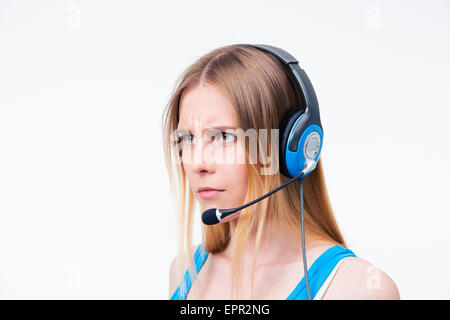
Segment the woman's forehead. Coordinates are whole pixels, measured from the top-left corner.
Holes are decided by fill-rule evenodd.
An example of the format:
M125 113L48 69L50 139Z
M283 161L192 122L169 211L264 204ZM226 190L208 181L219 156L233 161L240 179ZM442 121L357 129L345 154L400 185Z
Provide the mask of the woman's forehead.
M213 86L208 88L195 87L196 89L189 91L184 97L184 93L180 103L179 128L191 128L196 125L204 128L223 127L234 127L236 124L234 116L234 111L232 105L226 97L219 92L214 92Z

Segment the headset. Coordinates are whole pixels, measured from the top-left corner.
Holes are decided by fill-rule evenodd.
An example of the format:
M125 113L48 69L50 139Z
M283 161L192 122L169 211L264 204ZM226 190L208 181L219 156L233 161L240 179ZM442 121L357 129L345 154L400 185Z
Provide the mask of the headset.
M283 49L268 45L258 44L238 44L238 46L246 46L256 48L264 52L271 54L280 60L285 67L293 74L305 104L305 108L301 107L296 107L287 112L282 121L280 126L279 143L279 156L280 172L291 179L287 182L266 194L240 207L229 209L220 209L214 208L206 210L202 215L202 220L204 224L211 225L219 223L222 219L231 214L247 207L267 197L285 187L294 181L299 180L300 186L301 210L301 222L302 248L304 271L308 300L311 300L308 277L305 249L304 231L303 196L303 179L315 169L321 153L323 142L323 131L321 123L318 102L314 89L309 78L304 70L300 68L297 60L290 54Z

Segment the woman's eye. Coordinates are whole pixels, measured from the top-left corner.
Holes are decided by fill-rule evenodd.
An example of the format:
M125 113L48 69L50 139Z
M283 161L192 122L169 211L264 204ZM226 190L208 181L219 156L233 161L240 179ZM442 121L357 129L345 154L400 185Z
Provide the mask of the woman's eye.
M178 142L179 143L186 143L188 144L195 143L195 137L189 134L185 134L180 136L179 135Z
M215 143L230 143L236 140L236 135L228 132L216 132L210 136L209 141L211 141ZM196 142L196 137L190 134L183 134L178 137L177 143L182 145L187 144L195 144Z
M234 134L227 132L220 132L220 134L217 134L218 139L220 142L229 143L234 141L236 136Z

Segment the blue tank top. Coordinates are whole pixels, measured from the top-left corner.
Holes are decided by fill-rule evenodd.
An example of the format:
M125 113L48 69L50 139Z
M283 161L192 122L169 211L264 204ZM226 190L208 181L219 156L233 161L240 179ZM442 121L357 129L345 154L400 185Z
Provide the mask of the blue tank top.
M310 288L311 299L313 299L323 284L340 260L346 257L357 257L351 250L340 245L335 245L324 252L316 259L308 270L309 290ZM305 278L303 277L296 287L285 300L307 300L307 294L305 282ZM194 267L197 275L209 254L204 249L203 245L200 244L194 254ZM195 278L195 275L192 280L187 269L183 280L186 286L186 295L180 295L180 284L177 288L170 299L171 300L185 300Z

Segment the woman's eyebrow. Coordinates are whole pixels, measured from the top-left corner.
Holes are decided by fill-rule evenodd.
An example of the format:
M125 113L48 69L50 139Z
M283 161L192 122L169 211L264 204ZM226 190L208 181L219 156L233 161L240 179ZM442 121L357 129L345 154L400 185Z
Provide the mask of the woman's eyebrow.
M203 132L208 131L213 129L221 131L220 130L232 129L236 129L236 127L234 126L217 126L215 127L205 128L203 131ZM178 129L178 130L185 131L191 133L191 131L187 129L179 128Z

